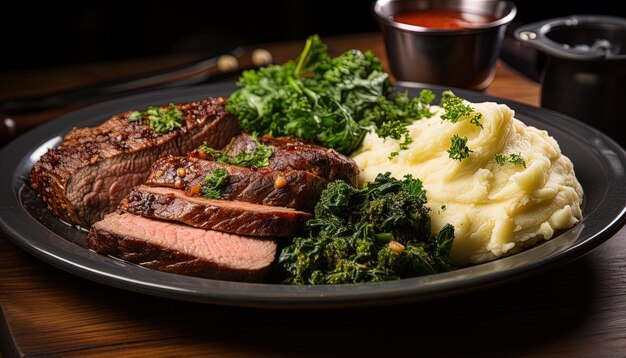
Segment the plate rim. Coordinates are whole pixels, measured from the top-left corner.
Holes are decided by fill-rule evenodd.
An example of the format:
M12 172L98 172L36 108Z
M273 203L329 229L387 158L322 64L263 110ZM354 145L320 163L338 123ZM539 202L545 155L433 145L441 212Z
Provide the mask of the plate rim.
M56 234L33 218L21 205L18 192L26 179L13 175L0 176L0 228L12 242L40 260L80 277L111 286L131 291L179 300L224 305L263 308L336 308L370 306L429 300L471 292L517 280L549 270L585 255L610 238L626 223L626 194L622 193L620 209L611 222L593 235L540 261L464 279L447 281L466 268L444 273L379 283L305 286L247 283L215 280L178 275L144 268L95 253L70 242ZM68 113L37 127L15 139L0 151L0 166L16 174L28 156L60 130L66 130L98 113L105 119L118 112L112 108L134 106L141 101L158 102L189 96L193 97L227 95L238 87L232 81L210 85L153 91L103 102ZM617 154L622 171L626 166L626 151L612 139L589 125L557 112L478 92L418 83L395 82L395 87L401 90L431 89L438 92L448 89L465 98L506 104L517 112L537 112L572 126L565 131L578 134L573 128L582 128L584 132L599 140L604 149ZM26 237L18 225L32 224L32 220L38 222L32 229L45 236L35 238ZM575 229L583 231L586 216L577 226L542 244L546 245ZM530 249L512 256L469 268L482 267L526 254ZM64 257L64 253L76 253L78 258ZM161 284L170 281L178 284Z

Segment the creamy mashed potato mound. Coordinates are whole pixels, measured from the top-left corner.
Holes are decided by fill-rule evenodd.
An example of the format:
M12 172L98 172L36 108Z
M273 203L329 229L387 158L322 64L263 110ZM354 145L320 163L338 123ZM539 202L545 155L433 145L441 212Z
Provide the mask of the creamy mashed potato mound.
M442 109L433 106L433 118L418 120L407 127L414 141L407 150L399 150L399 142L390 138L382 139L372 132L367 134L360 148L352 156L361 170L360 179L361 183L373 181L378 173L390 172L400 180L406 173L422 180L426 189L432 224L433 233L438 232L447 222L455 226L455 238L451 252L451 261L458 265L476 264L517 252L542 240L549 240L557 230L572 228L582 217L581 207L583 190L575 176L572 161L562 154L556 141L545 131L526 125L515 118L513 110L502 104L487 102L469 104L478 112L482 113L482 128L470 123L468 118L462 118L456 123L441 119ZM455 134L468 137L467 146L473 151L470 156L460 161L449 158L450 139ZM520 154L527 167L507 162L501 166L494 160L497 154ZM399 152L399 156L389 159L391 152Z

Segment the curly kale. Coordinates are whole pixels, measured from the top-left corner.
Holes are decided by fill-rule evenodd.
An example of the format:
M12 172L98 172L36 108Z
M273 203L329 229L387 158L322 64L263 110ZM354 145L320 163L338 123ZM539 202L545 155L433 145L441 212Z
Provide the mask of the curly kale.
M293 136L313 141L348 155L357 148L370 127L383 128L379 134L398 140L404 137L402 150L411 142L404 126L412 120L433 116L429 109L434 97L431 91L423 91L418 98L409 98L407 94L394 93L392 85L378 58L370 51L364 52L352 50L333 58L329 56L326 46L317 35L308 38L301 54L296 60L279 65L271 65L255 70L244 71L237 84L242 87L231 94L226 109L238 118L240 125L244 131L277 136ZM387 121L392 123L382 127Z
M448 258L454 236L454 228L447 224L435 238L431 233L431 223L426 204L426 194L421 181L408 175L403 180L393 179L389 173L378 175L375 181L366 185L363 189L356 189L341 181L334 181L324 190L315 210L315 218L307 222L308 237L295 238L293 243L282 250L278 263L286 272L286 282L293 284L333 284L391 280L451 270L453 266L449 263Z

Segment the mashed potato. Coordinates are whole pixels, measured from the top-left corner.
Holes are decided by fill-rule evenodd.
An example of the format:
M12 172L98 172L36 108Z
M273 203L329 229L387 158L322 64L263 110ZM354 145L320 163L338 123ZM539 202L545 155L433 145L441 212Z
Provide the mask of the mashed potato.
M526 125L514 118L514 112L505 105L487 102L470 104L478 112L482 113L482 129L463 118L456 123L439 119L444 110L434 107L436 113L432 118L419 120L407 127L414 140L407 150L400 151L398 141L380 138L374 133L368 133L358 151L352 156L361 170L360 182L373 181L377 174L389 171L398 179L409 173L422 180L426 189L434 233L439 231L447 222L455 226L455 238L451 253L451 261L458 265L479 263L520 251L542 239L549 240L557 230L570 228L581 219L582 188L576 178L571 161L562 154L556 141L545 131ZM468 158L458 161L449 158L450 138L455 134L468 137L467 146L473 151ZM510 163L498 164L494 158L498 155L520 154L526 166ZM397 156L389 160L390 152L400 152Z

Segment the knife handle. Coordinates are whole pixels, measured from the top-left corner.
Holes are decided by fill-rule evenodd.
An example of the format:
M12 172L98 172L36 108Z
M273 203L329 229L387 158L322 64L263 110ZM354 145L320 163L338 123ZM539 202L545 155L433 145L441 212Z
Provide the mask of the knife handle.
M226 80L238 75L245 69L255 68L272 63L273 59L271 53L264 49L256 49L251 52L240 47L226 54L189 65L132 78L93 85L46 96L6 100L0 103L0 146L5 144L20 134L34 127L58 116L86 105L124 95L128 95L159 88L187 86L205 84Z

